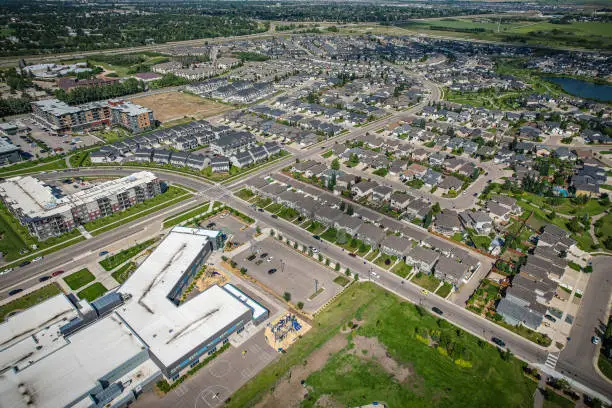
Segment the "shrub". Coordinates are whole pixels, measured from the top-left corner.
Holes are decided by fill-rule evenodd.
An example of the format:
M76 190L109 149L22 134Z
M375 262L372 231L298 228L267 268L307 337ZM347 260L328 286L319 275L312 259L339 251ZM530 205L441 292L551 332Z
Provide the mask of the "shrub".
M290 292L284 292L283 297L285 301L289 302L291 300L291 296Z
M298 309L302 310L304 306L304 303L301 301L300 300L297 304Z

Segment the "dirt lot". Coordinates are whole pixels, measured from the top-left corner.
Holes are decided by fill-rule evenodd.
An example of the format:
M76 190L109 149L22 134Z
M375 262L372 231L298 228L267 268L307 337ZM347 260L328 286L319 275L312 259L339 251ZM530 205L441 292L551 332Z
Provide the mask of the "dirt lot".
M132 99L132 102L149 108L153 110L156 119L162 122L166 122L184 118L186 116L200 119L216 115L232 109L231 107L193 95L174 91L137 98Z

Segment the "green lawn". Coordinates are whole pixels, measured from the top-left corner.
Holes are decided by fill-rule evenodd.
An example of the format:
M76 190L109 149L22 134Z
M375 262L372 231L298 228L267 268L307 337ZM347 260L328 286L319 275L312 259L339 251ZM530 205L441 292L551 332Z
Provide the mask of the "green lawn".
M70 288L70 289L74 290L78 289L95 280L95 276L86 268L84 268L67 276L63 278L66 283Z
M0 305L0 322L3 322L8 315L14 312L25 310L45 300L63 292L57 284L53 283L17 298L6 304Z
M275 214L283 208L282 204L274 203L267 206L266 211L271 212L269 213Z
M337 231L336 229L332 227L333 228L328 228L321 236L321 238L327 241L334 243L336 240L337 235Z
M547 398L544 399L543 408L571 408L575 407L575 402L556 393L552 391L547 394Z
M300 215L299 212L291 208L285 207L284 207L278 212L278 216L286 220L291 221Z
M78 299L86 299L89 303L96 299L105 294L107 290L100 282L96 282L77 293Z
M259 197L253 202L256 206L263 208L264 208L271 204L272 202L273 201L269 198L265 198Z
M333 152L332 150L328 150L328 151L320 155L324 158L328 158L332 156Z
M103 260L98 263L107 271L110 271L138 254L151 245L155 242L155 239L150 239L143 242L123 250L114 255L108 256Z
M307 399L301 401L300 407L313 407L323 394L333 398L334 406L353 407L376 401L382 401L389 407L489 408L494 405L501 407L532 407L536 383L522 374L522 363L513 357L504 360L496 348L436 317L419 307L403 301L373 284L359 283L351 286L331 305L315 318L313 328L292 346L277 360L269 365L232 395L227 407L255 406L281 381L286 380L289 370L308 361L311 353L320 348L335 335L347 340L348 345L328 358L324 366L307 377L305 383L309 390ZM355 336L375 337L384 349L389 359L395 361L409 373L405 381L398 381L381 362L356 348ZM340 334L340 329L352 319L361 320L358 328L350 334ZM423 343L427 338L440 345L439 349ZM460 365L462 359L467 362L464 367Z
M123 284L136 269L136 264L133 262L129 262L124 265L115 271L111 274L114 279L120 284Z
M350 281L347 277L343 276L337 276L333 281L339 285L342 286L346 286L349 282Z
M209 210L210 202L207 202L200 205L198 205L187 210L178 215L165 219L163 224L163 228L169 228L188 220L197 216Z
M388 255L384 253L381 253L379 257L374 261L375 264L384 269L388 269L393 265L397 258L398 257Z
M236 196L246 201L247 201L255 195L250 189L244 188L239 191L235 193Z
M58 170L67 168L67 166L64 157L58 159L56 156L50 157L32 161L24 161L8 166L0 168L0 177L6 178L18 175L32 172L36 172Z
M401 261L391 269L391 273L392 272L401 277L404 278L412 271L413 267L412 265L409 265L404 262L405 261Z
M453 288L453 286L452 285L448 283L444 283L435 293L441 297L446 298L451 292Z
M430 275L419 272L413 277L411 281L421 287L431 292L435 291L439 285L440 281L432 275Z
M598 366L601 371L608 379L612 380L612 361L604 356L603 357L600 353L598 360Z
M326 227L322 224L316 221L313 221L307 229L307 231L311 232L314 235L318 235L325 231Z
M366 256L366 260L371 261L375 259L378 255L381 252L377 249L375 249Z

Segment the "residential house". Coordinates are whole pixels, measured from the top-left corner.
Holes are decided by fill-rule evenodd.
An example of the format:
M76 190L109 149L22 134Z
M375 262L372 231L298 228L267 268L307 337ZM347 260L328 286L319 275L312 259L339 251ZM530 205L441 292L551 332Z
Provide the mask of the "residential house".
M418 271L429 274L440 257L440 254L430 249L418 246L409 249L405 256L406 263L413 265Z
M468 266L462 263L457 262L457 260L445 257L441 257L436 264L434 270L434 276L440 280L452 284L456 289L462 284L468 273Z
M380 244L380 251L386 254L397 257L403 259L412 247L412 241L409 239L404 237L393 235L389 235L384 238Z
M435 216L434 230L439 233L444 235L451 236L456 232L461 231L461 227L457 213L451 210L445 210Z

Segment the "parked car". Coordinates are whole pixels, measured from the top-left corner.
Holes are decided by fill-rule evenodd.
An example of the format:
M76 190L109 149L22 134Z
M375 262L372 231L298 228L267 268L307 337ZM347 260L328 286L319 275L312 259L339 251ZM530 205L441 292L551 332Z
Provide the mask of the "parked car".
M548 314L547 313L544 317L552 322L556 322L556 319L552 316Z
M276 268L272 268L268 270L268 274L275 274L273 273L277 272L277 269Z
M28 265L32 262L25 260L27 261L24 261L18 266L23 267Z
M268 257L267 260L267 262L271 262L273 259L273 257Z
M265 253L265 252L261 254L260 257L261 259L262 257L262 259L267 257L268 255L268 253Z
M596 345L600 343L600 338L597 336L593 336L591 340L592 344Z
M423 295L428 295L429 293L426 289L422 289L421 292Z
M247 260L252 261L256 258L256 255L255 254L251 254L248 258L247 256Z
M23 291L23 289L19 288L18 289L14 289L8 292L8 295L11 296L15 295Z
M43 276L39 278L39 282L43 282L49 280L50 278L50 276Z
M505 342L502 340L496 337L492 337L492 342L501 347L505 347Z
M279 218L278 217L276 214L272 214L271 217L275 219Z
M44 257L40 256L35 258L31 261L33 262L37 262L42 260L43 258Z
M311 246L311 247L308 248L314 253L318 253L320 251L316 248Z
M264 209L262 208L258 208L257 212L258 211L263 213L264 211Z
M311 236L315 239L320 241L321 240L320 236L316 235Z
M13 271L13 268L8 268L0 272L0 276L3 275L7 274Z
M51 276L55 277L60 275L64 273L64 271L63 270L60 270L53 272Z
M352 257L356 257L357 255L354 253L349 253L348 255Z
M433 306L435 307L432 307L432 311L439 315L443 315L443 311L437 307Z
M101 251L99 254L99 256L104 256L108 254L110 252L106 251Z
M213 228L217 225L215 224L217 223L211 222L205 226L207 227L205 228L209 229Z

